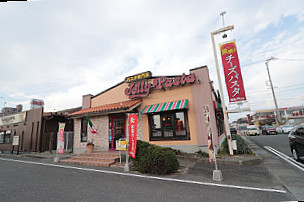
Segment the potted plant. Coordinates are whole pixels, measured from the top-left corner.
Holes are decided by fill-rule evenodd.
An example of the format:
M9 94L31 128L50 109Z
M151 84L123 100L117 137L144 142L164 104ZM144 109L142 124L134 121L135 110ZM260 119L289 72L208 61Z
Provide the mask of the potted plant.
M87 153L93 153L94 147L93 138L92 140L87 142L87 147L86 145Z

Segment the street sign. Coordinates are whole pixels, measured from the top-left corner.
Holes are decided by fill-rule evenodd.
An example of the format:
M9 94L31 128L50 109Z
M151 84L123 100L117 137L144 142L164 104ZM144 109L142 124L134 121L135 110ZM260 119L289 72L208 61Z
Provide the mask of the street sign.
M19 144L19 136L14 136L13 139L13 144L12 145L14 146L18 146Z

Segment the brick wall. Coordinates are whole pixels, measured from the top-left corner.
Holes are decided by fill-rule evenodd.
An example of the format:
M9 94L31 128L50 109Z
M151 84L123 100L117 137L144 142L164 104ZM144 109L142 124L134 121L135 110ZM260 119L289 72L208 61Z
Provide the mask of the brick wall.
M107 151L109 146L109 141L108 134L109 126L108 128L109 123L109 119L108 116L98 116L94 117L90 117L91 122L92 122L96 129L98 133L99 134L92 134L89 130L89 128L87 131L88 139L90 142L93 138L94 145L95 143L95 147L94 149L98 151ZM74 126L74 152L77 153L84 153L86 150L86 142L80 142L81 121L81 119L75 119Z

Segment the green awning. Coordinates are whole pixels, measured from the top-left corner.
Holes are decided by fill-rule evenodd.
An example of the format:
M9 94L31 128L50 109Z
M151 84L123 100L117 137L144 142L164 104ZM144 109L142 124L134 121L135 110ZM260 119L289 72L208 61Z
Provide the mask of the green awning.
M146 105L144 108L141 113L144 114L157 112L173 110L179 109L183 109L187 108L187 105L188 101L186 98L185 100L181 100L170 102L161 103L152 105Z

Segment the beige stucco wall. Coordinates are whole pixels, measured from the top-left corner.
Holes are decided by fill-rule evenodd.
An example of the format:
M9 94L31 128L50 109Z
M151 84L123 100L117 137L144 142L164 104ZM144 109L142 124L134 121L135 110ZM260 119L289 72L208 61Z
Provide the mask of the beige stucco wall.
M127 83L123 83L119 85L96 97L92 98L91 103L91 107L95 107L108 104L116 103L126 101L130 100L129 99L129 98L124 92L128 85Z
M196 123L194 117L194 112L193 99L190 84L185 86L174 87L164 90L156 90L152 91L150 95L148 97L144 98L142 102L141 109L142 110L144 106L148 105L161 103L166 102L170 102L184 99L188 99L188 122L190 130L190 140L166 141L149 141L149 132L148 115L143 115L143 140L158 145L197 145L198 143L196 128Z
M198 136L198 144L201 145L207 145L208 143L208 137L207 128L203 115L204 113L203 108L206 104L207 105L209 106L210 114L210 122L213 135L213 142L216 146L218 143L218 132L216 124L215 113L213 102L214 97L212 91L212 87L210 83L208 68L205 67L192 70L191 73L195 73L197 81L197 83L196 84L191 86L193 95L194 108L195 114L195 119L197 127L196 128Z

